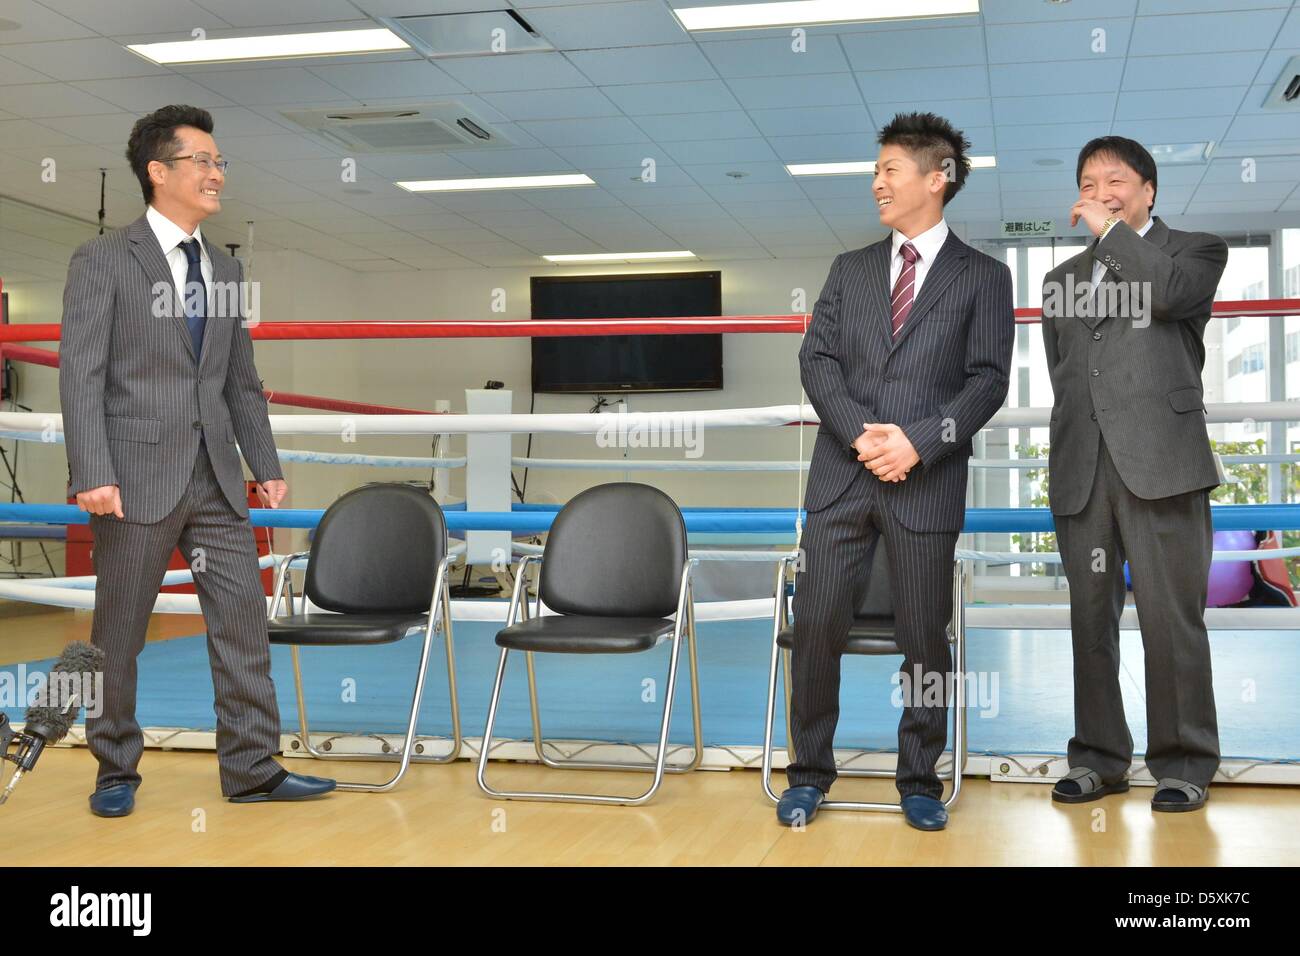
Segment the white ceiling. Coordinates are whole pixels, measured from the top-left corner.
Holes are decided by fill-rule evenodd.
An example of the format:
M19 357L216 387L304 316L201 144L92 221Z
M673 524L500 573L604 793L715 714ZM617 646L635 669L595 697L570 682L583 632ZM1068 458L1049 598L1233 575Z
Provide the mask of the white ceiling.
M107 220L120 226L140 214L140 193L121 153L135 117L166 103L187 102L213 111L218 145L232 162L222 214L204 227L221 242L244 242L247 220L255 220L257 247L299 249L358 271L540 265L540 254L689 248L705 259L822 256L858 246L880 233L865 177L793 179L783 162L874 159L876 131L898 110L933 109L963 127L976 153L997 155L998 169L976 171L946 213L951 222L977 223L1022 217L1066 219L1078 146L1091 137L1115 132L1152 144L1213 140L1217 158L1204 165L1162 167L1157 211L1166 216L1294 213L1300 223L1300 111L1272 112L1260 106L1288 59L1300 52L1300 13L1293 0L983 0L978 17L809 28L806 52L793 53L788 29L687 35L669 10L722 0L128 0L0 0L0 62L0 195L93 221L99 206L99 167L108 168ZM209 36L370 26L372 17L503 9L516 8L557 52L428 60L412 53L251 64L158 68L121 48L124 43L184 39L201 26ZM464 103L517 144L509 148L393 155L357 154L357 182L341 182L342 149L297 128L283 110L426 102L447 98ZM391 185L396 178L587 172L597 187L416 197ZM68 256L7 204L0 211L0 273L10 282L26 277L62 278ZM635 182L647 157L658 164L655 183ZM1255 182L1242 182L1242 158L1255 159ZM55 182L41 179L45 159L56 161Z

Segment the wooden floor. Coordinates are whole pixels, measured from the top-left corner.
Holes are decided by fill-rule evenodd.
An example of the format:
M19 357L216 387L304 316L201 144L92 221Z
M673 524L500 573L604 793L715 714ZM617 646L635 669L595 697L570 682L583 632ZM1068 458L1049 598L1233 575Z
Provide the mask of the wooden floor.
M93 756L83 747L48 750L0 812L0 861L8 865L636 865L1291 865L1300 855L1300 788L1216 785L1205 812L1157 815L1149 809L1150 787L1078 807L1055 806L1045 785L996 783L969 777L946 832L922 833L908 828L897 814L825 812L802 832L778 827L756 771L702 772L668 778L647 807L587 806L493 801L477 790L472 764L414 766L396 790L387 794L341 793L299 804L233 805L220 798L215 753L146 750L140 769L144 779L133 816L120 819L97 819L86 807L96 771ZM70 639L88 639L90 613L0 601L0 664L55 656ZM492 782L510 788L633 792L645 784L645 775L549 770L533 765L492 763ZM383 779L384 765L284 759L294 772L368 780ZM155 614L150 620L149 641L199 633L201 617ZM847 780L836 785L836 798L897 800L889 780Z
M924 833L909 829L896 814L825 812L801 832L779 827L755 771L707 772L667 778L655 799L644 807L586 806L493 801L478 792L470 763L414 767L396 790L386 794L341 792L303 803L236 805L220 799L214 753L146 750L134 815L118 819L97 819L86 808L96 763L85 748L49 750L0 812L4 864L59 866L144 865L659 865L1291 865L1300 855L1294 787L1218 786L1203 813L1155 814L1149 809L1150 787L1081 807L1062 808L1050 802L1048 786L969 779L946 832ZM530 764L492 764L493 782L518 787L564 786L604 791L645 785L643 775L547 770ZM379 780L378 765L285 759L290 770ZM853 793L890 799L889 782L854 780L836 784L837 797Z

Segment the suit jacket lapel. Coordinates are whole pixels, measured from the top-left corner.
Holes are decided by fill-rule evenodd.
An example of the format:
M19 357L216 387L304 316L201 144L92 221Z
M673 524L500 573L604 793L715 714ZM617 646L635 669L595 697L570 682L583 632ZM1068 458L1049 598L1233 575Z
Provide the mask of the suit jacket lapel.
M184 345L193 360L193 347L184 315L183 303L178 301L173 275L156 237L146 217L142 215L126 229L132 253L144 270L150 286L150 307L154 309L161 298L155 293L161 283L166 290L167 301L172 304L169 321L180 335Z
M1090 328L1094 328L1107 318L1112 317L1105 313L1104 306L1113 301L1119 301L1114 297L1107 297L1102 288L1098 288L1092 295L1092 308L1085 311L1084 321ZM1082 262L1077 265L1075 278L1076 288L1081 280L1090 281L1095 263L1095 251L1100 239L1095 238L1089 243L1084 255L1086 262ZM1160 247L1166 244L1169 234L1168 227L1157 217L1152 217L1152 224L1143 239ZM1099 281L1099 286L1108 285L1123 280L1107 266L1103 271Z
M866 248L863 254L863 261L867 276L867 287L870 298L869 310L874 309L879 312L879 317L868 316L868 320L875 328L886 348L891 337L890 316L890 297L889 274L891 247L891 239L887 238Z
M209 289L209 303L213 305L217 318L230 321L239 321L241 317L226 315L223 313L232 305L237 309L242 306L242 298L238 289L233 287L238 278L238 266L233 258L215 254L211 243L205 235L204 240L213 270L213 289ZM201 366L215 349L209 347L209 337L220 330L223 335L227 334L228 326L223 322L214 323L210 315L205 330L204 343L200 359Z
M1077 311L1079 319L1092 329L1100 319L1094 314L1097 298L1091 292L1082 309L1078 309L1079 294L1085 286L1090 286L1095 261L1094 254L1097 242L1095 237L1076 259L1070 271L1072 278L1072 285L1068 285L1064 291L1069 291L1069 296L1062 295L1061 307L1065 316L1073 316Z
M893 348L897 348L933 307L947 287L966 267L968 248L951 230L934 261L929 267L913 305L897 337L892 337L892 322L890 329Z
M1169 236L1169 229L1165 223L1158 217L1152 216L1152 225L1144 237L1146 241L1150 242L1158 247L1162 247L1167 243Z

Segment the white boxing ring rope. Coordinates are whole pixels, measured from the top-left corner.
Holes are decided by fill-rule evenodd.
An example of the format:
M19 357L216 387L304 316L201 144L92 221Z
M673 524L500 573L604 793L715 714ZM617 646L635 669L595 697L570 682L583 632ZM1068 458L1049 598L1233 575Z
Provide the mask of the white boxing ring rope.
M541 433L595 434L611 429L642 429L655 434L672 433L686 428L763 427L798 423L820 423L814 408L806 404L711 410L593 413L374 415L269 415L270 424L275 435L394 435L427 436L436 434ZM1238 423L1246 419L1256 422L1275 421L1300 421L1300 401L1217 404L1206 405L1206 423ZM0 435L48 442L52 431L62 432L62 415L48 412L0 412ZM1052 410L1044 406L1000 409L984 428L1048 427Z

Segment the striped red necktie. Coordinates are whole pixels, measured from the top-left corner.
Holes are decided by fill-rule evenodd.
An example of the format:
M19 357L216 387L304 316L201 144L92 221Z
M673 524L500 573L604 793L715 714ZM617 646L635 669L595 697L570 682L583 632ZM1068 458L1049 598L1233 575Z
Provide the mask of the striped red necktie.
M904 261L904 265L894 286L891 299L892 333L896 338L910 312L914 301L915 265L919 255L911 242L905 242L901 247L900 252Z

